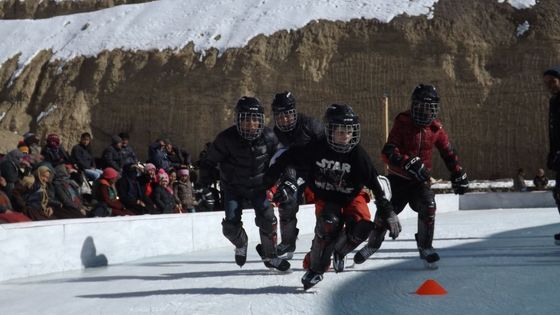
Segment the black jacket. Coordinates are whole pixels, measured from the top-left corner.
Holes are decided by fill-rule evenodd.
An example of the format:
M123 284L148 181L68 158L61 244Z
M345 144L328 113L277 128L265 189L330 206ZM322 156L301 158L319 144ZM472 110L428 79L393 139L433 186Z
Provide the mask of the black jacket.
M81 170L95 168L95 161L93 155L92 157L91 149L89 145L87 147L80 144L76 144L72 149L71 153L71 157Z
M219 164L220 170L220 185L226 190L246 195L258 191L266 189L263 180L264 175L269 166L270 160L278 144L278 140L274 133L271 129L265 127L260 137L252 141L248 141L241 137L237 130L235 125L219 133L208 152L207 155L201 162L200 182L204 184L210 184L211 180L207 174L211 174L210 170Z
M271 166L267 172L265 181L269 185L273 184L287 165L294 163L298 165L305 165L309 170L309 186L315 194L317 199L345 206L359 194L364 186L371 188L377 200L385 195L377 179L378 173L365 150L359 144L348 153L339 153L331 150L326 139L317 142L313 142L303 147L295 147L291 148L278 158L275 164Z
M104 163L105 163L104 167L111 167L113 168L120 173L122 172L123 164L122 155L120 151L115 146L111 145L110 146L106 148L103 152L102 157Z
M156 185L152 193L151 197L154 203L157 207L161 213L175 213L175 208L177 204L176 200L173 194L171 193L165 188L159 185Z
M548 168L555 171L560 171L560 95L558 94L551 97L549 101L549 140L550 150L548 155L547 164Z
M300 146L306 145L310 142L317 141L324 138L324 125L319 120L300 113L298 113L296 125L292 131L284 132L279 129L275 125L274 131L280 143L283 147Z

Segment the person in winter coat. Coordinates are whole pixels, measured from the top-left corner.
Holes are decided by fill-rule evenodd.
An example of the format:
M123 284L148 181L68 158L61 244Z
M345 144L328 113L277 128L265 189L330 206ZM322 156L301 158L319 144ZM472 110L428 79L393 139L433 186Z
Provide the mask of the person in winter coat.
M56 134L48 134L46 142L46 146L42 149L41 153L44 157L46 162L47 161L54 167L60 164L72 164L71 158L61 145L61 141L60 137Z
M123 161L122 150L122 139L116 135L111 136L111 145L104 150L102 154L102 159L104 163L106 168L109 167L115 170L120 174L124 165Z
M559 212L560 214L560 64L545 71L543 75L543 80L546 87L550 91L551 96L549 100L549 113L548 117L549 129L549 150L547 158L547 168L557 173L556 174L556 183L552 193ZM555 243L560 246L560 233L554 235Z
M158 139L148 147L150 148L148 150L149 161L156 166L157 169L163 169L167 171L171 165L166 152L165 148L168 143L169 145L169 140Z
M80 213L85 216L86 214L85 210L83 207L83 203L81 195L80 196L79 185L75 181L71 179L69 174L65 165L62 164L55 167L55 175L53 180L53 184L55 192L56 197L62 204L63 208L64 208L71 212Z
M44 158L41 154L40 139L33 133L27 132L29 133L24 134L23 139L24 144L29 148L29 153L31 166L44 160Z
M87 179L93 181L98 179L102 174L102 170L96 168L95 159L92 154L91 147L91 134L86 132L81 135L80 139L80 143L74 146L71 151L71 157L74 162L77 166L85 175Z
M440 97L434 86L430 85L418 84L412 93L410 109L397 115L387 141L382 150L382 156L389 169L389 178L392 194L391 202L397 214L401 213L407 204L418 214L418 225L415 237L419 255L428 268L435 268L439 257L432 245L434 236L436 209L435 195L430 186L430 174L432 167L432 153L435 146L451 175L450 180L454 193L461 195L467 191L469 182L466 171L461 164L457 153L451 144L442 123L437 117L440 106ZM374 225L374 230L370 233L368 244L358 251L354 257L355 263L362 263L380 248L388 229L376 221Z
M311 251L304 257L304 269L307 270L301 280L305 290L322 281L324 272L328 269L333 256L333 266L336 272L344 271L344 257L365 240L373 227L369 206L370 197L363 188L367 187L373 191L377 208L376 215L383 226L390 230L391 237L397 238L401 229L398 218L384 192L378 179L378 173L365 150L360 144L360 119L350 106L342 104L333 104L325 111L325 138L300 146L292 146L271 165L265 176L265 182L272 186L288 166L293 165L297 168L307 169L310 186L315 195L315 211L316 215L315 236L312 242ZM273 199L284 199L297 191L296 179L288 177L279 185Z
M549 180L546 176L545 173L544 169L540 168L539 168L533 180L534 185L536 190L545 190L548 184Z
M30 195L34 193L38 194L34 188L35 180L35 176L31 175L32 176L26 176L16 183L15 187L12 192L12 196L13 206L15 210L25 215L34 221L39 221L43 220L56 219L56 216L54 216L54 212L51 207L51 209L43 209L39 204L39 206L35 203L32 204L27 201Z
M155 207L151 199L145 195L145 191L139 179L142 174L138 164L129 164L124 166L123 175L118 181L116 185L121 202L123 203L125 207L136 214L149 214L156 213Z
M9 196L16 185L15 184L20 178L20 168L25 164L24 155L20 150L14 149L7 154L0 163L0 173L6 182L6 186L4 190Z
M120 202L117 190L115 185L120 175L116 170L110 167L108 167L103 170L103 174L94 184L93 190L94 198L98 203L94 211L95 216L117 216L134 215L134 213L129 210Z
M251 97L243 97L238 100L235 109L235 125L226 129L217 135L205 158L200 164L200 183L207 189L212 182L211 171L219 165L221 179L220 184L224 191L223 203L225 208L225 217L222 223L222 230L224 235L235 247L235 262L242 267L246 262L248 238L242 224L242 203L244 199L249 199L256 213L255 223L259 228L261 245L257 248L266 267L270 267L285 271L290 268L289 262L278 257L276 240L277 232L277 220L272 207L267 197L265 184L263 178L278 143L278 139L272 130L264 126L264 108L258 99Z
M185 212L194 213L197 204L194 197L193 187L189 175L189 169L179 169L178 174L178 180L173 184L174 194L179 200L182 207Z
M131 164L135 164L139 162L139 161L134 151L129 144L130 137L128 133L122 132L117 135L121 138L122 142L121 154L122 158L122 162L123 166L125 166Z
M2 189L5 188L6 181L1 177L0 178L0 194L0 223L12 223L32 221L27 216L21 213L14 210L11 203L10 199Z
M182 209L181 205L177 200L173 193L173 188L169 186L169 177L165 172L161 172L158 176L159 176L159 183L155 187L152 196L153 201L160 213L168 214L171 213L181 213Z

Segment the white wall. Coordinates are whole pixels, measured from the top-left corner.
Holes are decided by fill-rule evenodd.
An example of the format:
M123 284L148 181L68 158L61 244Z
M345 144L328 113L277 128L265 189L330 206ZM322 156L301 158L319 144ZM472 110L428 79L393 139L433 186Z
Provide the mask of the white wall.
M203 249L232 246L222 234L221 228L222 212L208 212L204 213L134 216L130 217L96 218L34 222L0 225L0 281L69 270L75 270L87 267L121 263L151 256L179 254ZM300 234L312 234L315 224L314 207L311 205L301 206L298 216ZM437 195L438 212L459 211L459 198L454 195ZM258 230L254 223L254 210L245 210L243 216L244 226L251 241L258 241L259 237ZM408 207L400 215L401 219L416 216ZM373 214L375 206L370 204Z

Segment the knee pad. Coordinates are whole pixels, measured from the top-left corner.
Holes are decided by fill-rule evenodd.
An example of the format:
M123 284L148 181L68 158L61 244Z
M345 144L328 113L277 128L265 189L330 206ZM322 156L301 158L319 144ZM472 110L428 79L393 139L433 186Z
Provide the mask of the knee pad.
M338 234L342 227L341 221L339 217L333 214L321 214L317 220L317 224L315 230L315 232L319 238L327 240L332 240L336 238Z

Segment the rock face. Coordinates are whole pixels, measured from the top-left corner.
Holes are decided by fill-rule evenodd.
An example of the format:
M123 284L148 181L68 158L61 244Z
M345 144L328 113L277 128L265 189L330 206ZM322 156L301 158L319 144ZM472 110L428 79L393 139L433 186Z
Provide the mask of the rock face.
M507 4L484 0L440 0L434 9L434 19L401 16L386 24L371 20L354 20L348 23L321 21L311 23L296 32L281 31L267 37L258 35L246 47L226 50L220 57L214 49L201 56L189 45L178 51L107 51L90 58L76 58L63 64L50 61L51 51L42 51L11 85L7 84L17 65L17 55L0 67L0 111L5 113L0 129L21 133L32 130L42 135L52 132L62 133L66 146L74 145L82 131L93 131L94 149L98 154L109 141L110 134L126 130L132 135L131 143L143 158L149 142L161 136L168 137L196 155L220 131L232 123L232 108L241 95L257 95L268 107L275 92L290 90L296 95L300 111L320 117L328 104L338 102L350 103L362 118L362 144L372 156L377 167L381 169L380 151L384 142L383 95L389 95L391 120L409 105L410 94L417 83L431 83L437 86L442 97L441 118L471 178L512 177L520 166L526 169L528 174L545 165L547 146L547 117L548 95L542 84L542 71L560 61L560 2L553 0L543 0L531 9L516 10ZM448 173L436 153L434 177L448 177ZM517 37L516 28L525 21L529 21L529 31Z
M88 12L111 7L123 4L133 4L154 1L152 0L93 0L83 1L65 0L61 1L43 0L4 0L0 2L0 19L39 19L62 15Z

